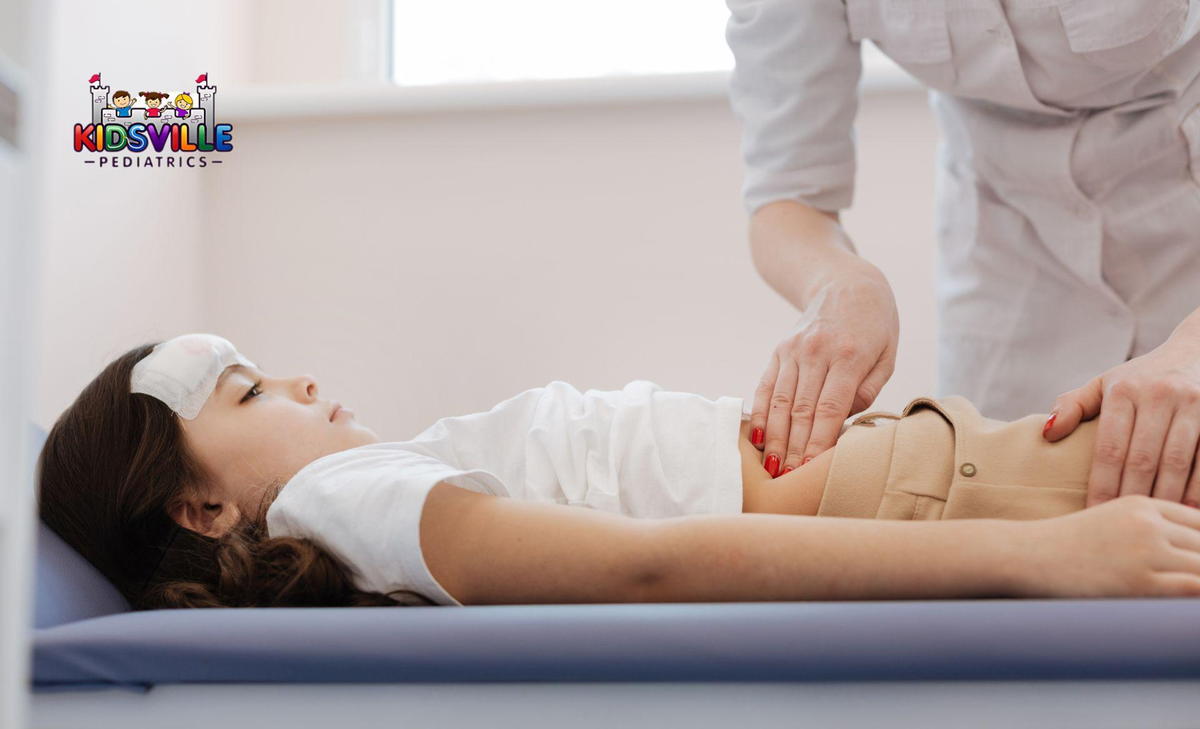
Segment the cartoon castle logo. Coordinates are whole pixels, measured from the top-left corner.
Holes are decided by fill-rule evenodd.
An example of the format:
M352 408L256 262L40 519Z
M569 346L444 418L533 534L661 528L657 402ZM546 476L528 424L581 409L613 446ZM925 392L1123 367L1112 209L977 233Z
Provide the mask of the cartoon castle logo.
M214 109L217 86L208 83L208 73L201 74L196 78L194 94L186 91L175 94L155 90L134 92L124 89L113 90L102 82L99 72L89 79L92 107L91 124L75 124L74 151L107 152L171 151L176 152L226 152L232 149L232 124L217 124ZM137 105L140 96L142 106ZM187 166L194 166L190 160Z
M110 85L101 85L99 73L93 76L94 81L90 86L92 98L92 124L119 124L127 127L136 122L145 123L151 121L187 124L194 132L199 124L215 125L214 103L217 87L207 83L207 72L196 78L195 94L181 93L163 107L161 102L171 96L163 92L129 92L119 88L115 95L110 95ZM136 107L135 93L143 98L144 107ZM168 115L162 112L175 112Z

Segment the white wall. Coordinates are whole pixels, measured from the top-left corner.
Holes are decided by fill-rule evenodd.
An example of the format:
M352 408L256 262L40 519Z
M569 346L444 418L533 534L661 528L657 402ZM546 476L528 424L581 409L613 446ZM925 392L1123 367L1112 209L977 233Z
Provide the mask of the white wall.
M440 416L484 409L521 390L561 378L581 388L618 388L630 379L649 378L669 389L750 397L772 350L799 315L757 276L750 259L740 189L739 131L725 100L693 102L235 123L237 146L228 163L204 175L206 320L271 372L308 372L385 438L405 439ZM922 92L871 95L862 103L860 198L845 220L863 255L880 265L894 283L903 319L899 369L877 404L896 406L933 388L932 121Z
M235 149L221 166L198 170L104 171L83 165L62 135L50 151L51 205L44 256L36 417L46 427L109 359L137 343L197 329L222 333L273 374L312 372L327 396L341 400L385 438L407 438L440 416L482 410L521 390L561 378L582 388L617 388L632 378L652 379L669 389L750 397L772 351L799 315L758 277L751 263L741 202L740 131L724 97L701 100L338 117L233 119ZM934 387L932 164L936 135L923 91L866 94L859 116L860 170L856 205L843 217L862 254L878 264L892 281L902 314L898 370L875 406L894 408ZM186 13L168 5L143 20L134 12L111 19L59 0L50 116L64 129L87 113L86 78L96 70L112 83L175 85L204 69L218 86L217 115L229 91L251 92L250 81L287 81L288 63L265 61L263 16L231 1L223 18L190 29L188 46L161 12ZM312 24L278 16L271 37L294 39ZM147 33L149 46L104 40L119 25L132 39Z
M38 255L42 278L36 310L38 339L35 419L46 428L108 361L130 347L180 329L193 330L205 326L200 272L202 261L196 213L202 182L199 176L180 169L111 169L83 163L88 154L72 150L73 124L91 122L89 79L97 71L112 90L181 92L201 72L208 71L212 78L237 77L243 64L228 38L237 25L227 25L232 0L208 2L203 13L190 6L147 2L97 4L83 0L55 0L50 9L49 33L51 37L44 123L55 132L47 134L39 156L44 167L44 243Z

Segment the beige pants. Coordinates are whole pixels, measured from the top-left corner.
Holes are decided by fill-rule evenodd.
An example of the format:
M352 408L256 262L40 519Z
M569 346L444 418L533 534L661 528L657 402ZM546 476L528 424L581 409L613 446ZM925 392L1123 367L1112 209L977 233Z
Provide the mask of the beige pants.
M1084 421L1070 436L1051 444L1040 435L1048 414L1033 414L1015 421L1002 421L983 417L968 400L958 395L940 399L916 398L899 415L879 410L861 415L845 428L837 444L817 515L907 520L973 518L1038 519L1084 509L1097 420Z

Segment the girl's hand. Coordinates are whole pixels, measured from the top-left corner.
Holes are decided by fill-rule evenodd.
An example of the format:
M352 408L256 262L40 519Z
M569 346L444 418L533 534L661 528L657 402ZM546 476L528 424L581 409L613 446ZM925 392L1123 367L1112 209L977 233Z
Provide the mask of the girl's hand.
M1058 396L1043 435L1052 442L1071 434L1080 422L1100 415L1088 486L1087 507L1133 493L1178 502L1200 503L1200 468L1193 469L1200 445L1200 336L1191 330L1179 330L1153 351L1111 368L1082 386Z
M798 467L835 445L845 418L870 406L895 369L899 323L894 295L887 280L877 268L857 255L847 254L809 301L796 328L777 345L755 392L751 418L752 433L766 436L753 441L764 452L764 466L772 477Z
M1031 538L1022 548L1021 575L1017 578L1021 597L1093 597L1200 596L1200 511L1180 504L1139 495L1110 500L1094 507L1056 517L1027 521Z

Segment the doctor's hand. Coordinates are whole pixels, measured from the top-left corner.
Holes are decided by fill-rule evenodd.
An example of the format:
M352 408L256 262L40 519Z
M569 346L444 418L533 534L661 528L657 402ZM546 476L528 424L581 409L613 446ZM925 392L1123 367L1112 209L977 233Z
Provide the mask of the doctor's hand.
M894 370L899 329L898 314L893 292L885 277L873 264L848 252L813 290L797 326L776 347L755 392L751 418L752 443L764 450L763 466L773 477L799 467L835 444L845 418L871 405Z
M1114 367L1080 387L1058 396L1042 433L1047 440L1056 441L1072 433L1081 421L1100 415L1088 485L1086 508L1120 496L1139 494L1192 505L1200 504L1200 468L1193 468L1200 439L1200 338L1177 331L1169 339L1152 351Z

